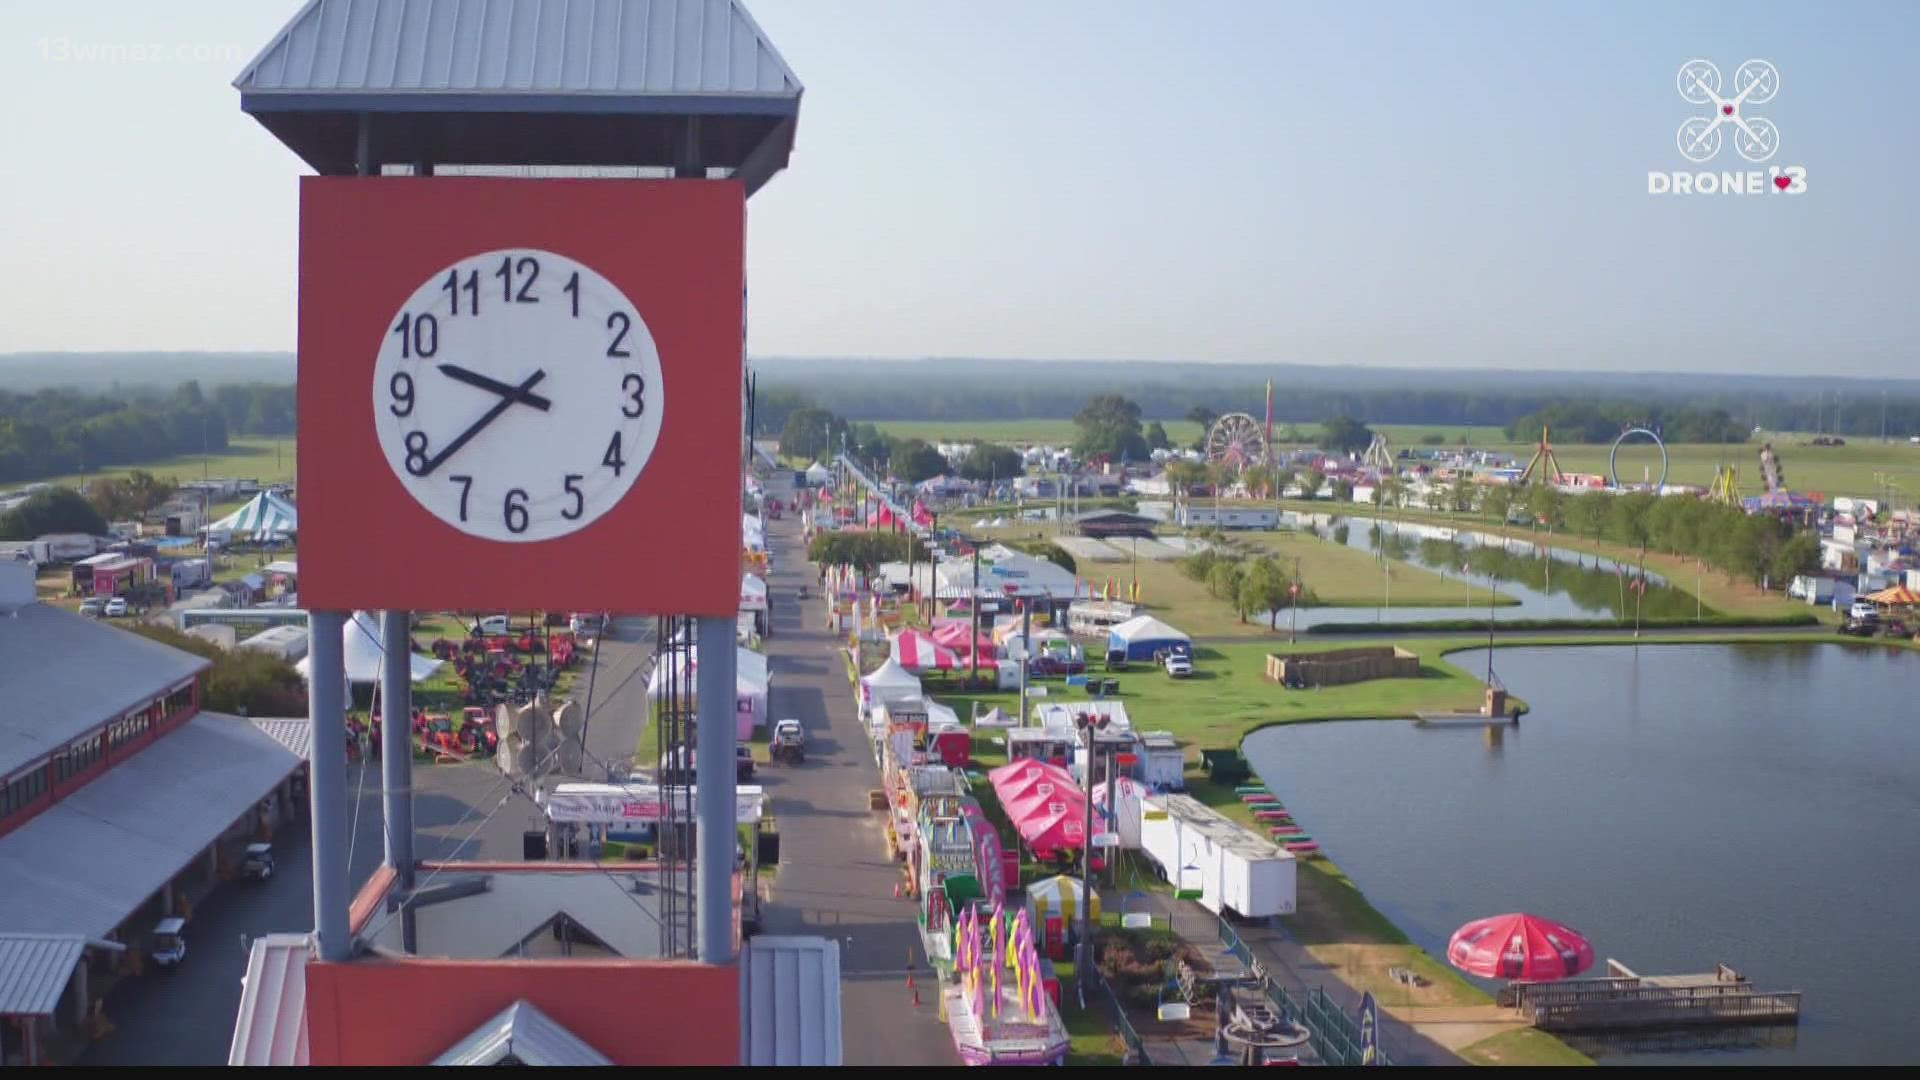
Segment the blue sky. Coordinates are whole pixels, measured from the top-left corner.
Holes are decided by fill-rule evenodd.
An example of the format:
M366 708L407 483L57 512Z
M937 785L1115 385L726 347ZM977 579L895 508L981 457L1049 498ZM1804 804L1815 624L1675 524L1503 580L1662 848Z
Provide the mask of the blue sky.
M1920 37L1920 4L1397 3L1383 4L750 0L749 7L808 88L793 163L750 206L751 349L756 355L967 356L1911 375L1920 142L1905 51ZM0 6L1 247L15 262L0 295L0 350L291 348L297 159L239 111L229 80L297 7L295 0L207 0L191 3L11 1ZM1770 59L1782 76L1777 98L1745 110L1779 125L1779 164L1805 166L1809 190L1796 196L1649 196L1646 172L1690 168L1673 145L1679 122L1704 110L1679 99L1674 75L1690 57L1714 60L1729 83L1743 59ZM83 60L81 49L110 42L165 45L162 60ZM1710 168L1751 169L1728 146Z

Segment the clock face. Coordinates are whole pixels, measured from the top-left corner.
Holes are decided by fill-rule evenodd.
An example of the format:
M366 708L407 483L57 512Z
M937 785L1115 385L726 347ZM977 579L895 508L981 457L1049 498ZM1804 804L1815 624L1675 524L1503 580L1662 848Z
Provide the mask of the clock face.
M397 478L421 506L464 534L501 542L541 542L581 530L619 503L646 466L660 434L663 403L661 365L654 339L636 306L610 281L579 261L545 250L513 248L474 254L442 269L419 285L388 322L374 370L372 401L379 446Z

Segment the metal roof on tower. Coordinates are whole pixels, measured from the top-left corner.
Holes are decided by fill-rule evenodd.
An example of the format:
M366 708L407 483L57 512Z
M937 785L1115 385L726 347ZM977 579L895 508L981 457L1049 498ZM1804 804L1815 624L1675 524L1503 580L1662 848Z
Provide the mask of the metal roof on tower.
M724 171L745 181L750 192L787 164L803 87L739 0L310 0L234 81L244 108L321 174L377 173L381 164L625 166Z

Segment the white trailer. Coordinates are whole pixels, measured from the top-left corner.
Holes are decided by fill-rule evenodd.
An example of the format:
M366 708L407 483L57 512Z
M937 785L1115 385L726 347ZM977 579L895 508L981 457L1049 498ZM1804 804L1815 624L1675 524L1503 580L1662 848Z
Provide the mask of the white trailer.
M46 534L36 539L36 543L47 545L47 557L38 561L45 562L71 562L94 556L98 550L98 543L93 536L83 533Z
M1141 849L1154 860L1179 896L1195 899L1217 914L1228 908L1249 919L1296 912L1296 861L1290 853L1234 823L1187 795L1163 794L1141 799Z
M1143 732L1139 737L1142 762L1138 778L1151 790L1184 790L1184 752L1170 732Z

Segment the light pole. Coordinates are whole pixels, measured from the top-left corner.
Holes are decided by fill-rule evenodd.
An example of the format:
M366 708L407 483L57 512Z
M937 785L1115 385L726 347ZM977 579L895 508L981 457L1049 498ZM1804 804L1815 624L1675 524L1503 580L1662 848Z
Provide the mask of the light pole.
M1497 599L1498 577L1490 574L1491 588L1489 604L1488 633L1487 666L1486 684L1490 687L1494 684L1493 659L1495 620L1495 606Z

